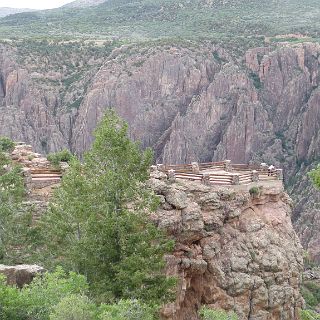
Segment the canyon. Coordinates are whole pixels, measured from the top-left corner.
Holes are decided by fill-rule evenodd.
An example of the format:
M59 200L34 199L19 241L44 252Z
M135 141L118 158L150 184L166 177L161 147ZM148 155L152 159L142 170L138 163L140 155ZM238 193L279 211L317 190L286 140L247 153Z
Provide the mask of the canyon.
M176 300L164 306L161 311L161 320L198 320L201 306L206 305L212 308L235 312L240 320L299 319L299 313L304 304L300 291L304 266L302 245L291 223L292 201L284 189L282 180L277 177L268 177L263 180L237 185L220 185L215 182L193 181L195 175L190 172L188 178L175 178L153 166L147 184L157 196L160 204L157 210L149 214L151 221L175 241L174 251L166 256L166 274L177 279ZM60 182L60 178L45 157L33 152L31 146L21 144L16 146L11 155L11 159L22 166L27 189L27 201L23 204L32 210L32 224L36 224L40 216L44 213L53 192ZM16 284L20 287L30 282L35 274L44 272L43 268L32 265L6 266L0 265L0 272L6 276L8 284ZM218 173L222 170L211 166L212 174ZM316 273L309 271L308 278L317 277ZM68 168L66 163L62 163L61 173ZM43 173L41 178L39 172Z
M32 144L37 152L53 152L67 147L80 156L92 143L92 132L106 109L115 108L118 114L128 122L132 139L140 141L143 148L153 147L157 163L182 163L229 160L239 163L257 163L264 162L284 168L286 187L295 204L292 218L297 232L305 249L309 251L315 260L320 261L320 238L317 231L320 223L319 194L311 185L306 174L318 160L320 142L319 81L320 46L315 43L281 43L273 47L258 47L247 50L242 57L235 56L232 51L206 42L200 43L186 42L182 44L126 45L115 49L108 55L95 57L90 55L76 56L70 49L64 60L58 62L63 68L57 68L56 57L25 53L22 60L19 47L9 43L3 43L0 48L0 135L5 135L17 141L21 140ZM63 86L70 63L85 71L70 78L68 86ZM59 44L50 44L49 48L59 51Z

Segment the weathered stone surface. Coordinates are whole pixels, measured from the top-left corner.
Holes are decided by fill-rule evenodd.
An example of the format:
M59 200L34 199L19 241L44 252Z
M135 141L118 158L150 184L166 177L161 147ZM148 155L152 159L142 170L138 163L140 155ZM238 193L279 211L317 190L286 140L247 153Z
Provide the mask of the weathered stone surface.
M203 303L215 308L235 311L241 320L247 319L274 320L289 320L298 319L298 312L303 303L299 290L303 268L302 248L298 238L292 227L290 202L280 182L276 181L271 184L266 184L258 197L254 198L249 195L250 186L240 186L227 188L215 187L203 190L200 182L198 191L194 182L178 181L174 183L167 182L166 194L172 194L179 190L186 202L186 206L182 210L172 209L167 211L159 209L152 219L176 238L176 245L174 253L167 262L167 274L178 277L179 283L176 303L167 305L163 310L163 319L182 320L188 319L193 320L198 319L196 311ZM158 183L152 180L151 184L159 191Z
M27 284L29 284L37 274L45 272L45 269L40 266L36 265L20 265L12 266L0 265L0 273L6 276L7 279L7 283L11 285L16 285L20 288Z
M165 190L165 195L166 201L170 204L175 208L179 209L183 209L187 207L188 205L187 196L184 192L177 189L173 189L173 188L166 191Z

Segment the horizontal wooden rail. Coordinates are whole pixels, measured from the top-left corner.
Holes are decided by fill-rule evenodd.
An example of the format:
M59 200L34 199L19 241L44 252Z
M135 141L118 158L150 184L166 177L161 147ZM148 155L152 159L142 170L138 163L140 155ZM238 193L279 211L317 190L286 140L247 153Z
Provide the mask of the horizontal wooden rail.
M247 184L261 180L283 180L283 173L281 169L277 169L273 166L268 166L267 164L263 163L259 165L253 164L232 164L230 160L226 160L221 162L216 162L200 163L194 162L190 164L164 165L160 164L152 167L152 170L158 170L166 173L169 179L186 179L196 181L201 181L205 184Z

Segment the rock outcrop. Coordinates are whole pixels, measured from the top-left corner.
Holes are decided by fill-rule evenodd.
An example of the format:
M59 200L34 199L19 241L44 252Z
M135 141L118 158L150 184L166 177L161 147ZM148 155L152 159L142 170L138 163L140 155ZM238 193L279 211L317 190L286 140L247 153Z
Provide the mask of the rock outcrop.
M277 181L262 184L262 190L259 195L250 196L249 189L254 185L228 187L206 186L200 183L181 180L171 183L158 177L150 180L150 185L159 196L162 204L160 209L152 217L159 227L167 231L177 241L173 255L168 257L168 275L177 276L179 283L176 302L166 306L162 313L164 319L185 320L198 320L197 311L203 303L217 309L234 310L238 315L240 320L249 319L254 320L288 320L299 319L299 310L303 303L299 290L303 268L302 248L291 223L291 200L284 191L281 182Z
M7 284L11 285L15 285L21 288L25 285L30 283L37 274L45 272L45 269L39 266L35 265L20 265L12 266L0 265L0 274L6 275L5 276L7 280Z
M38 71L31 58L29 64L18 62L19 52L13 47L2 45L0 52L0 135L4 135L33 144L37 152L49 152L68 147L79 155L91 145L93 131L106 108L114 107L129 124L131 137L142 142L143 147L150 146L155 150L157 161L171 163L219 161L226 159L239 163L246 163L250 161L265 162L284 167L287 188L297 205L293 216L295 227L305 248L309 250L315 259L320 261L319 236L315 226L320 222L319 198L306 177L307 172L318 158L320 147L320 113L319 109L320 97L319 83L320 79L320 45L313 43L280 45L276 48L251 48L242 59L224 49L204 43L196 46L125 46L114 50L108 58L91 59L86 57L78 68L86 65L90 66L78 80L78 74L66 77L68 58L75 66L74 57L70 53L62 62L64 67L59 69L49 58L41 60L43 72ZM75 79L73 84L63 87L63 83L68 82L70 78ZM316 224L309 224L311 218Z
M216 309L233 310L241 320L286 320L299 319L299 311L303 305L303 300L300 294L303 266L302 247L291 223L291 211L292 201L284 191L281 180L267 180L232 186L207 185L200 182L178 179L168 179L167 175L154 167L148 185L158 196L161 204L157 211L149 216L160 229L165 230L175 241L175 248L173 254L167 256L167 275L177 277L178 281L176 301L162 308L162 318L169 320L198 320L198 311L203 304ZM32 280L35 274L45 271L40 267L20 265L14 267L0 266L0 272L6 275L9 284L15 284L21 287ZM32 207L34 223L45 209L52 194L52 182L50 188L35 187L30 191L29 200L25 205ZM30 146L20 145L11 154L27 168L32 164L28 158L33 153ZM259 191L252 192L252 187ZM316 277L314 272L309 277ZM43 159L38 155L37 159Z

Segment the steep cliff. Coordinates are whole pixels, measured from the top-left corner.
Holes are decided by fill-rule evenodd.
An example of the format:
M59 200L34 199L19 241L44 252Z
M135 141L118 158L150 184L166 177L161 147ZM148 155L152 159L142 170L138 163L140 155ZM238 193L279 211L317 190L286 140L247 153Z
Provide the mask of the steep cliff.
M162 204L160 209L152 217L157 224L175 238L176 246L173 255L168 258L168 274L176 276L179 282L176 302L165 307L162 312L164 319L187 320L198 320L197 311L203 303L215 308L235 311L241 320L247 319L256 320L298 319L299 309L303 303L299 291L303 267L302 248L291 224L291 201L283 189L281 182L272 182L264 183L260 195L250 196L249 191L250 185L225 188L213 186L205 186L200 183L177 180L174 184L155 176L150 181L150 185L159 196Z
M296 44L281 44L275 47L249 49L243 58L234 57L232 52L208 43L187 43L178 45L161 45L151 44L125 46L115 50L109 55L105 52L92 55L92 47L81 46L81 50L74 45L61 51L58 44L48 44L47 52L41 56L31 51L21 54L21 46L1 45L0 57L0 134L8 135L16 140L23 140L34 145L37 151L50 152L67 146L80 155L90 146L92 131L106 108L113 107L128 121L132 138L141 141L143 147L150 146L154 148L158 162L178 163L229 159L235 162L262 161L285 167L287 188L297 204L293 218L304 247L309 249L315 257L319 259L319 238L316 227L320 216L315 192L305 176L313 162L317 161L320 147L319 134L320 119L319 104L319 67L320 45L312 43ZM309 219L315 222L312 226Z
M177 293L175 302L167 305L162 309L162 319L173 320L198 320L198 311L203 304L216 309L233 310L241 320L299 320L299 311L304 303L300 293L303 268L303 249L291 223L292 201L285 192L281 180L263 180L246 184L225 186L209 185L189 180L172 179L168 180L165 173L153 169L148 185L159 198L160 206L150 217L157 227L164 230L175 242L174 252L167 257L167 275L177 277ZM49 163L39 155L32 152L31 146L19 145L12 153L12 158L24 167L24 173L28 189L28 202L24 203L33 211L33 222L35 223L46 207L54 189L60 181L60 174L58 180L53 178L53 169L48 176ZM11 267L3 267L1 272L8 276L8 281L22 284L32 278L25 265L17 268ZM45 173L41 179L41 171ZM313 273L308 276L313 277Z

